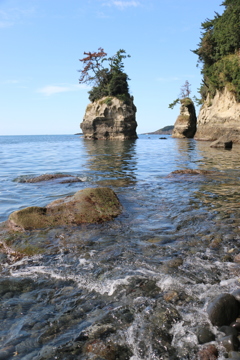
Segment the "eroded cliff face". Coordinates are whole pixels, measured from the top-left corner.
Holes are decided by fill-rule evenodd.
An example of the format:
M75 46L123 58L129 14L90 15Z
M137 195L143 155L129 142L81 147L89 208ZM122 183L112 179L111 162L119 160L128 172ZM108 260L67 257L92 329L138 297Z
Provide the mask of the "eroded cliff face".
M137 135L136 131L137 125L136 118L135 120L136 108L132 99L129 100L129 104L126 104L122 101L114 97L105 97L88 105L84 116L83 121L80 125L85 138L92 139L118 139L122 140L127 139L136 139Z
M191 99L190 98L186 98L181 100L180 114L177 119L174 125L174 128L172 133L172 137L177 138L193 138L195 134L196 130L196 125L197 121L195 109L194 105Z
M227 137L236 143L240 143L240 104L236 102L234 95L226 89L222 92L218 91L213 99L208 96L201 109L197 121L197 130L194 138L197 140L209 140L213 141L224 135L229 136Z

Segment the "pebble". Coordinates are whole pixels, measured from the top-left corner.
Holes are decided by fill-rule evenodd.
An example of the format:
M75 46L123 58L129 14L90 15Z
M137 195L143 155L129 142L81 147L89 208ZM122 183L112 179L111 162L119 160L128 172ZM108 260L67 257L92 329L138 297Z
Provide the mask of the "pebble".
M221 337L220 343L221 345L225 347L225 348L228 352L233 351L239 350L238 349L239 345L239 341L237 337L238 336L233 335L229 335L222 338Z
M238 332L237 329L231 326L221 326L219 329L219 331L223 332L226 336L231 335L238 336Z
M198 335L197 333L199 343L202 344L204 344L215 340L215 336L208 327L202 327L198 329Z
M215 345L209 345L199 351L197 355L197 359L200 360L217 360L218 356L218 351Z

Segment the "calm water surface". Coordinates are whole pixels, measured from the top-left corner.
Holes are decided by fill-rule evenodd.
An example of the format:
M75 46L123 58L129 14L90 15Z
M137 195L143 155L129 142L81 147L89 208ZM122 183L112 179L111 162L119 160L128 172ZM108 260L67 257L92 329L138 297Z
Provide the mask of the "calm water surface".
M239 210L240 198L240 147L236 144L230 152L210 148L209 143L183 139L161 139L157 136L141 135L136 141L87 141L80 137L72 135L56 136L0 136L0 221L4 222L12 211L28 206L43 206L57 198L71 194L86 187L109 186L116 192L123 206L123 213L112 222L99 225L88 225L72 228L61 228L10 235L2 231L0 241L2 252L0 259L0 292L1 300L0 359L32 360L55 359L129 359L134 360L151 359L192 359L199 347L196 334L199 324L207 323L206 306L211 299L218 294L231 291L239 287L239 266L232 260L239 252L240 214ZM47 173L62 173L78 176L82 182L67 184L60 184L56 182L24 183L25 178ZM208 175L188 175L168 176L171 172L183 169L210 170Z

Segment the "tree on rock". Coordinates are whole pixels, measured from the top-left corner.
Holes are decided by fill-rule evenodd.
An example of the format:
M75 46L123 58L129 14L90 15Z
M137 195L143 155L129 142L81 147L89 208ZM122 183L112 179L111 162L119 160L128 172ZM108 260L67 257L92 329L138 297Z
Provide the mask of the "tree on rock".
M93 85L92 89L89 92L89 98L91 102L93 102L105 96L113 96L117 97L122 100L126 101L130 98L128 82L129 79L127 74L124 71L124 67L123 60L131 55L126 55L126 51L122 49L118 50L116 54L111 57L107 58L107 54L103 48L99 48L97 52L84 52L85 57L79 60L85 65L83 69L79 71L81 75L79 79L79 83L84 83L88 84ZM108 66L105 68L105 62L108 62Z

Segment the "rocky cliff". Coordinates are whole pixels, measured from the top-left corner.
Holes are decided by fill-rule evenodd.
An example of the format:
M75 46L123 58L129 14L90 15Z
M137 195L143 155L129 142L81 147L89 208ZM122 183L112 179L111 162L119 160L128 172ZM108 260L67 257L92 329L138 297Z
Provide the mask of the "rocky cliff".
M80 125L85 138L92 139L118 139L122 140L127 139L137 139L136 127L137 129L137 123L135 117L136 112L136 108L133 102L133 98L129 99L128 104L127 104L115 97L105 97L101 99L96 101L95 101L87 106L83 121Z
M180 114L177 119L174 125L174 128L172 133L172 137L177 138L193 138L195 134L196 130L196 125L197 121L195 109L194 105L191 99L189 98L185 98L180 100L181 104L180 110Z
M199 113L197 124L197 131L195 135L195 140L215 140L224 135L227 135L232 141L236 143L240 143L240 104L236 102L234 94L233 94L226 89L222 92L217 91L215 97L212 99L208 96L203 105Z

